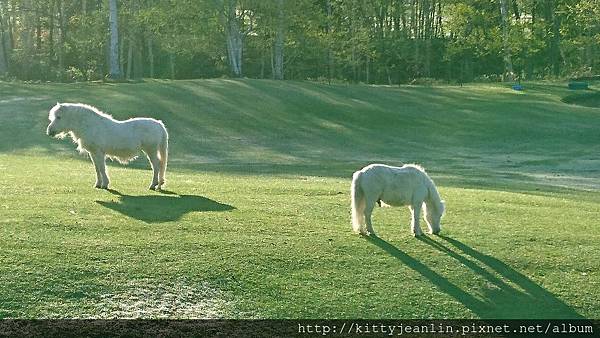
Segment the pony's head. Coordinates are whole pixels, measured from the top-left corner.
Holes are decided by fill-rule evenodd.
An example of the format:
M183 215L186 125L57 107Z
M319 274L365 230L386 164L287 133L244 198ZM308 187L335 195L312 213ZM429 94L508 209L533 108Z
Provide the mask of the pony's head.
M71 129L70 123L68 121L70 120L66 111L69 105L65 104L57 103L49 112L49 117L50 123L47 128L47 135L53 137L57 137L61 138L65 136Z
M428 203L425 203L425 219L429 226L430 226L434 233L439 233L441 226L440 222L445 210L445 203L442 199L437 202L433 201L428 201Z

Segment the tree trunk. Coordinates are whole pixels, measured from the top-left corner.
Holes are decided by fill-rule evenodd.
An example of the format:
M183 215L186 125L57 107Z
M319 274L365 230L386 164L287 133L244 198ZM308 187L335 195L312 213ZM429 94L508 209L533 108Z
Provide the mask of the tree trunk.
M437 21L435 32L436 39L438 37L442 37L444 36L443 27L442 5L441 0L439 3L438 1Z
M368 54L366 57L366 63L365 61L366 66L365 73L366 80L366 84L370 84L370 57Z
M122 34L119 39L120 39L118 51L119 59L119 69L121 73L121 76L124 77L125 75L126 67L125 69L126 64L125 45L125 39L124 34Z
M417 37L414 40L414 56L413 73L414 71L413 77L416 78L420 78L421 76L421 67L420 60L421 62L420 49L420 41Z
M134 44L134 53L133 57L134 61L133 68L133 77L138 80L143 78L144 70L143 58L142 51L142 46L140 42L138 41L139 44Z
M273 78L276 80L283 80L284 76L284 31L285 19L284 4L284 0L277 0L277 6L278 14L277 27L274 46L274 69Z
M447 76L447 80L448 84L450 84L452 79L452 61L453 60L449 59L446 65L447 67L446 72Z
M110 37L110 70L109 77L113 79L122 79L122 73L119 64L119 44L118 23L117 8L117 4L116 0L109 0L109 15Z
M357 42L353 41L351 49L351 57L352 77L354 84L359 82L358 66L357 53L356 43ZM356 21L358 20L358 16L356 12L356 6L352 4L351 14L349 19L350 21L350 38L353 39L356 35Z
M0 78L4 76L8 72L8 68L4 39L4 33L0 28Z
M175 55L172 51L169 55L169 56L170 76L173 81L175 78Z
M557 12L556 14L556 5L553 9L552 22L552 55L553 73L555 77L560 76L561 64L561 57L560 38L560 34L561 18Z
M393 83L392 80L391 73L389 68L390 67L386 65L385 67L385 71L389 87L390 85L391 87Z
M547 0L542 3L546 6L545 8L546 30L549 34L548 35L548 40L550 65L552 66L552 73L555 77L560 75L560 61L561 57L560 52L560 16L557 15L556 10L556 0Z
M511 51L509 37L509 33L508 6L507 0L500 0L500 8L502 19L503 44L504 58L504 66L503 81L514 81L514 74L512 61L511 56Z
M261 54L260 61L261 59L260 68L260 78L263 79L265 78L265 53L264 49L262 49Z
M150 78L155 78L154 58L153 45L153 41L152 37L149 32L147 35L147 48L148 54L149 68L149 72Z
M20 40L22 44L23 58L21 61L22 65L20 71L24 79L29 79L33 76L32 71L33 57L34 53L33 48L33 37L34 25L31 10L32 12L32 4L31 0L22 0L21 7L20 6L21 22L22 26L20 32Z
M274 53L273 49L274 47L274 46L270 48L270 61L271 71L271 75L274 79L275 68Z
M35 14L36 20L36 51L38 55L41 54L42 42L42 32L41 11L39 8L36 8L36 16Z
M356 49L354 45L353 46L351 50L351 61L353 82L357 83L359 82L358 73L358 62L356 58Z
M229 22L228 28L227 45L229 61L232 73L234 77L242 77L242 66L241 62L242 56L242 50L243 48L241 34L239 31L238 26L234 19Z
M141 36L139 26L140 25L133 23L129 33L130 53L129 59L131 62L131 69L130 78L138 80L143 77L143 65L142 50L143 44L140 37ZM135 0L131 0L131 13L134 17L138 15L141 6L140 2Z
M515 17L518 20L520 20L521 15L519 10L517 0L512 0L512 6Z
M585 59L585 64L588 68L593 75L594 73L595 68L594 70L595 49L595 45L594 45L592 37L586 35L585 39L586 43L584 61Z
M127 63L126 75L126 79L129 80L132 78L133 55L133 39L131 35L130 34L128 41Z
M432 45L431 47L432 31L432 24L433 20L431 19L432 13L433 15L431 5L428 0L425 0L423 6L424 28L424 37L425 41L424 56L423 70L424 76L428 78L431 77L431 53Z
M420 43L419 10L418 8L420 3L416 0L412 0L411 7L411 25L413 28L414 55L413 66L413 78L418 78L421 76L420 63Z
M333 53L332 49L331 44L332 39L330 35L331 33L332 8L330 0L326 0L327 18L327 27L328 45L327 52L328 78L328 82L330 85L334 72L334 66Z
M237 9L237 0L226 0L221 3L221 20L225 30L228 59L232 76L237 77L242 77L242 61L243 41L243 37L237 15L236 11Z
M65 9L64 0L58 0L59 27L59 31L57 51L58 65L58 73L59 81L64 80L64 58L63 47L65 39Z
M48 39L49 50L48 57L49 61L48 59L50 65L53 65L54 51L54 38L55 22L56 4L56 0L52 0L49 10L50 10L49 22Z
M5 9L0 2L0 77L2 77L8 73L8 50L7 52L8 47L6 41L6 32Z
M528 50L526 60L526 65L525 69L527 79L533 79L535 67L535 58L533 57L533 53L529 52L529 48ZM532 0L531 7L531 22L529 28L533 35L537 34L536 33L537 8L537 0Z
M9 15L6 18L7 26L7 30L9 42L9 47L11 51L15 49L15 38L14 17L13 17ZM15 4L13 3L14 4L10 7L14 9Z

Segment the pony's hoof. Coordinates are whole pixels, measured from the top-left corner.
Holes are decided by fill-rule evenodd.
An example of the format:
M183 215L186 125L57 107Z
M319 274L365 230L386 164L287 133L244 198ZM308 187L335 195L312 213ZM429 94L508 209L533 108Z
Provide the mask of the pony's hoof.
M415 237L418 237L423 235L422 231L421 233L413 233L414 238Z
M377 236L374 230L370 229L372 230L367 230L366 235L366 236L377 237Z
M438 231L432 231L431 234L434 235L439 235L440 234L440 230L436 230Z

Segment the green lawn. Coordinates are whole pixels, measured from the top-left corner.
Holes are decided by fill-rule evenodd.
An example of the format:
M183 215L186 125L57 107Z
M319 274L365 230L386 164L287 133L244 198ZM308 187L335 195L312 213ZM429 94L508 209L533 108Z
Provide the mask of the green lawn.
M218 79L190 81L147 81L136 84L0 84L0 318L140 318L600 318L600 123L600 109L561 102L569 93L564 83L526 84L526 92L513 91L506 85L477 85L445 87L330 85L306 82ZM87 158L77 153L72 142L46 137L47 111L56 101L89 103L120 118L147 116L163 119L170 132L170 161L164 193L146 190L152 176L147 161L142 157L128 166L110 165L111 191L93 189L94 169ZM351 233L349 185L352 172L371 162L416 162L428 169L448 207L442 222L442 236L411 237L407 208L376 209L373 224L381 238L366 238Z

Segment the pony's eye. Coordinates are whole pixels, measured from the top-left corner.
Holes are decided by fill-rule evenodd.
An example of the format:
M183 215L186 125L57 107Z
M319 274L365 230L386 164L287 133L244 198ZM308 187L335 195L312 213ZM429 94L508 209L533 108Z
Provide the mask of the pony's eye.
M61 117L60 116L56 116L56 119L61 119Z

